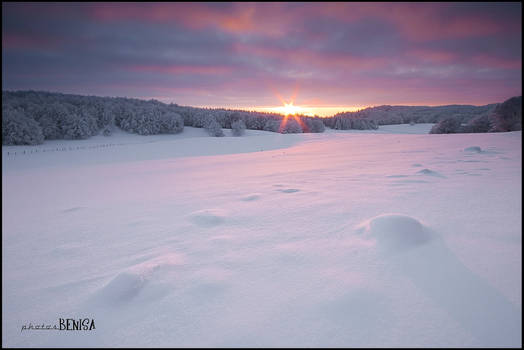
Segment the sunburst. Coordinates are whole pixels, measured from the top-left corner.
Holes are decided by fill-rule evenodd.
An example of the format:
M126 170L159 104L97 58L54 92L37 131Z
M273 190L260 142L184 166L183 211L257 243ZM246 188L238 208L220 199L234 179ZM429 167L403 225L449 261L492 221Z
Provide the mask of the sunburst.
M297 114L305 114L305 109L301 107L294 105L292 100L288 103L283 102L284 106L279 108L280 113L284 114L284 117L279 128L279 132L282 133L285 129L289 119L291 117L299 124L304 132L308 132L308 127Z
M288 116L291 115L295 115L301 112L302 108L298 106L294 106L293 102L292 101L289 103L284 103L284 105L281 109L284 115Z

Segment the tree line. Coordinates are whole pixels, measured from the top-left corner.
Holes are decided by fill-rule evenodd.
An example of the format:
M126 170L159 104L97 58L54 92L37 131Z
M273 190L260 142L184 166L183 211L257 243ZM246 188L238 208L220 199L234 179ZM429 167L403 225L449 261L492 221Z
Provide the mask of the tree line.
M522 130L522 96L519 96L511 98L500 104L496 105L490 113L485 113L477 116L462 124L459 119L453 118L446 118L434 125L430 131L432 134L455 133L475 133L498 132L504 132Z
M322 117L296 116L291 119L279 114L227 109L198 108L173 104L166 104L156 100L143 100L130 98L86 96L38 91L2 91L2 145L30 145L41 144L44 140L59 139L85 139L98 134L111 135L116 128L141 135L168 134L175 134L183 131L184 126L205 128L209 135L217 137L224 136L223 129L231 129L234 136L242 136L246 129L261 130L284 133L323 132L325 127Z
M339 130L358 129L377 129L380 125L410 123L436 123L430 133L487 132L521 130L522 108L522 96L514 97L502 103L483 106L471 106L457 105L432 107L416 106L381 106L368 108L354 112L343 112L324 118L299 115L287 117L274 113L215 108L198 108L171 103L167 104L156 100L143 100L130 98L87 96L37 91L2 91L2 145L30 145L41 144L44 140L59 139L84 139L101 134L108 136L117 128L140 135L175 134L183 131L184 126L204 128L210 136L220 137L225 135L223 129L231 129L233 136L242 136L246 129L286 133L322 133L326 127Z

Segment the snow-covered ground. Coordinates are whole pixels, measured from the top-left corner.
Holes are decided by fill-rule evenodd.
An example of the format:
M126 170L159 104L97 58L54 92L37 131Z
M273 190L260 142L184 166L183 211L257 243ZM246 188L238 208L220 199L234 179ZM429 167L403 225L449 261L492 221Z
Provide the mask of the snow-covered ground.
M321 134L282 134L248 131L244 137L209 138L202 129L185 128L180 135L137 136L123 133L81 141L56 141L33 147L2 147L3 285L2 316L3 346L190 346L295 346L434 347L521 346L522 264L521 132L480 134L427 135L431 124L384 126L375 131L332 131ZM96 331L20 331L24 324L56 325L59 318L94 318Z

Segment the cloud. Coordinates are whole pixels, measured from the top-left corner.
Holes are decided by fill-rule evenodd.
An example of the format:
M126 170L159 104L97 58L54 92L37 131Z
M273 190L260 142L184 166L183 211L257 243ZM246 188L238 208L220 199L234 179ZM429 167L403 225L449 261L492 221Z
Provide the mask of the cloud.
M466 103L491 103L521 93L521 4L516 3L150 3L3 3L2 66L4 89L52 89L56 91L138 97L161 96L182 104L219 105L237 100L240 106L279 104L277 94L285 98L297 95L297 102L311 101L332 105L358 105L418 101Z

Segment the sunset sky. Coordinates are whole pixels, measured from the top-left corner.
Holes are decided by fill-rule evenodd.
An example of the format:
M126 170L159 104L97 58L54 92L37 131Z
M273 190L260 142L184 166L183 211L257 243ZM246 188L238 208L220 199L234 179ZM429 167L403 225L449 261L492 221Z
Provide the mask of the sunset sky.
M489 104L522 94L522 32L521 3L113 3L36 3L2 3L2 82L4 90L43 90L88 95L137 97L194 106L210 106L249 109L272 108L293 100L295 105L320 114L332 114L337 111L384 104L398 105Z

